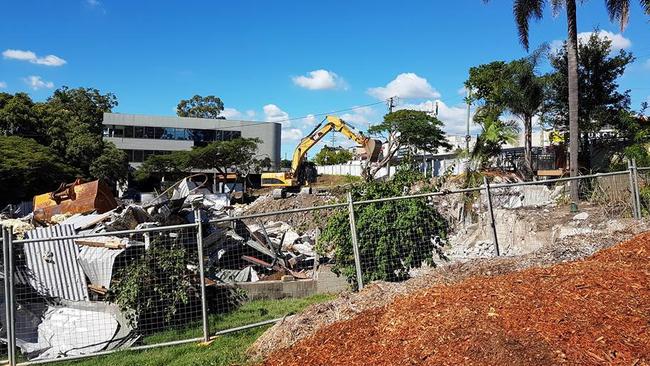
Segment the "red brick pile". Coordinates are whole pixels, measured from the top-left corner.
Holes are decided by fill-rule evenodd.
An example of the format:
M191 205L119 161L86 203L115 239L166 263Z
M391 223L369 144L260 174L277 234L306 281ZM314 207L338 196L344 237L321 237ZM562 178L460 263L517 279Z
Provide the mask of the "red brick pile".
M650 365L650 233L646 233L580 261L560 264L546 268L535 268L494 277L474 277L454 285L433 287L399 299L386 306L361 313L356 317L321 329L313 336L300 341L290 348L277 351L265 361L264 365L558 365Z

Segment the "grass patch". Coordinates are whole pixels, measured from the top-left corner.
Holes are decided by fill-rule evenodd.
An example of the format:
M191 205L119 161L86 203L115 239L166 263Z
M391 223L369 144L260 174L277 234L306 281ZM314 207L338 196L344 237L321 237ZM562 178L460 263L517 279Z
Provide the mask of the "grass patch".
M119 366L129 366L133 365L144 366L174 365L183 366L211 366L242 365L248 362L245 351L269 326L265 326L218 337L211 345L204 346L193 343L183 345L164 347L140 351L121 351L113 354L76 361L55 363L56 366L98 366L102 365ZM298 312L312 304L326 301L332 299L333 295L319 294L300 299L264 300L258 300L245 303L237 309L227 314L214 314L209 316L210 330L212 332L281 317ZM199 322L182 329L160 332L144 338L144 344L152 344L198 337L202 336L201 324Z

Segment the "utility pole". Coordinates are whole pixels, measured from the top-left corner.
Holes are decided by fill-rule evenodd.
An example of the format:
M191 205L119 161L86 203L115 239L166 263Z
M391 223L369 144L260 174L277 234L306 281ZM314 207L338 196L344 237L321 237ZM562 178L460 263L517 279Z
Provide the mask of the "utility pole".
M470 131L471 107L471 90L470 88L466 88L467 94L467 113L466 130L466 134L465 138L466 142L466 149L469 153L470 138L471 140Z
M393 133L392 128L389 132L388 140L388 144L387 153L388 151L389 155L392 148L392 137ZM394 98L396 97L390 97L388 100L388 104L389 114L393 112L394 104ZM390 158L387 163L387 172L388 178L390 178L391 172L391 165Z

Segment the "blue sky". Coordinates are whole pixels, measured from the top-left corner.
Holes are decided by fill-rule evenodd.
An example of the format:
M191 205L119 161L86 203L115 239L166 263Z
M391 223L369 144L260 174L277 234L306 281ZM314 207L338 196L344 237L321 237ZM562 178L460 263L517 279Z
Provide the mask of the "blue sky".
M36 100L42 100L61 85L94 87L117 95L119 102L116 112L172 116L178 100L197 94L220 96L228 109L226 115L231 119L283 120L283 155L290 154L299 138L323 117L295 118L375 103L379 104L338 113L362 130L370 123L379 121L387 109L381 99L399 93L401 106L426 108L439 101L439 116L449 134L463 134L465 113L460 89L470 67L495 60L509 60L526 55L518 40L509 1L495 0L486 5L481 0L444 1L326 1L119 1L97 0L42 1L23 0L4 3L0 34L0 90L8 92L26 91ZM597 28L611 33L616 45L634 53L638 58L620 81L621 87L632 89L633 109L650 98L650 24L635 0L629 25L621 35L618 25L609 22L602 0L590 0L579 6L579 32L589 32ZM554 18L548 8L544 20L530 25L531 47L566 38L566 21L562 13ZM335 143L344 144L340 135Z

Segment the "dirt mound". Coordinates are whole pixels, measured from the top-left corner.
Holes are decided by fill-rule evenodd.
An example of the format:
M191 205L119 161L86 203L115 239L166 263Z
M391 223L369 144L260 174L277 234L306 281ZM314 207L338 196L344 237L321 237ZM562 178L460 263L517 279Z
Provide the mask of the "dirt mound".
M545 268L534 268L497 276L475 276L457 284L433 286L398 298L388 305L367 310L348 320L337 322L298 342L289 349L274 353L266 361L265 365L383 365L416 364L444 365L473 364L507 365L604 364L649 365L650 358L650 232L596 254L586 260L559 264ZM503 259L501 265L518 266Z
M236 215L249 215L303 208L307 208L337 203L336 197L329 194L320 195L314 194L295 194L283 199L275 199L269 194L258 197L251 205L243 206L239 206L236 211ZM305 231L324 227L328 217L335 211L331 210L313 210L304 212L273 215L255 219L265 223L271 221L281 221L286 222L298 231Z
M635 225L624 228L620 231L613 231L608 235L582 235L569 237L554 243L534 253L522 256L479 259L453 263L435 268L420 270L418 276L402 283L374 282L366 287L359 293L345 293L330 302L313 305L301 313L290 317L275 325L262 335L248 350L250 357L259 359L263 358L276 350L289 347L299 340L312 335L321 328L336 322L350 319L363 311L383 306L391 302L398 296L405 295L440 284L453 284L474 276L494 276L536 266L547 266L562 262L575 260L586 257L601 249L609 247L638 233L645 229L645 225Z

